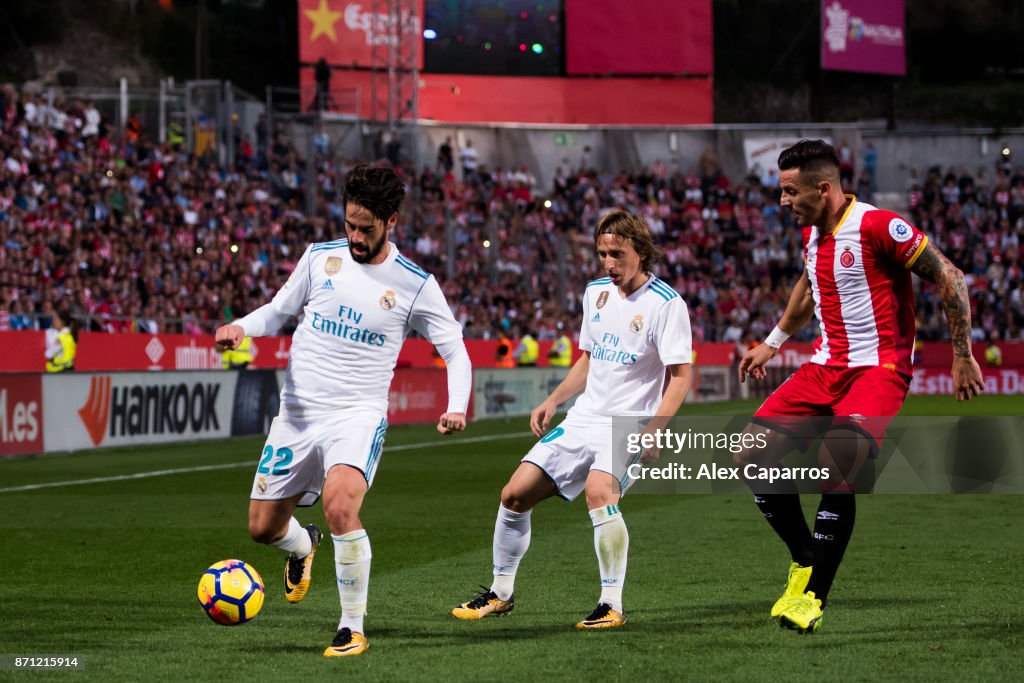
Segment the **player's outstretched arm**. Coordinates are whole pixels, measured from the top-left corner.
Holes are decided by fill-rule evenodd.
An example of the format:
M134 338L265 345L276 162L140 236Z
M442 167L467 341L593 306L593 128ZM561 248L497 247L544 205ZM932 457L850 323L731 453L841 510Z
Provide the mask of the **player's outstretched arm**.
M217 328L215 335L215 343L220 350L232 350L238 347L245 337L245 333L242 327L236 324L228 324Z
M963 273L944 256L930 241L911 267L912 271L922 278L938 286L943 308L951 331L954 358L952 368L955 396L958 401L969 400L983 391L984 381L980 368L972 353L971 346L971 313L967 286Z
M557 406L580 393L585 389L589 367L590 356L589 352L585 352L572 367L565 378L546 399L531 412L530 426L533 433L540 438L546 430L551 419L557 411Z
M669 378L664 390L661 401L652 419L647 424L644 431L653 433L667 426L671 418L675 416L690 390L692 377L692 364L675 364L667 366ZM658 448L651 448L644 451L640 459L641 463L647 464L656 461L660 455Z
M741 361L738 369L739 379L742 383L748 375L759 380L766 377L765 366L777 353L781 345L787 338L801 329L813 317L814 301L806 271L800 277L792 291L785 311L776 328L766 342L747 351Z

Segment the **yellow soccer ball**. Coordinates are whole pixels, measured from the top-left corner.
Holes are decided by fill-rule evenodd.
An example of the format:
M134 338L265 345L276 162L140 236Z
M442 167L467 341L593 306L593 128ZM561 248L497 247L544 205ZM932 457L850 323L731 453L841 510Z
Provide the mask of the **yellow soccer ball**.
M245 623L257 615L264 603L264 584L258 572L251 566L240 560L230 559L215 563L205 571L200 579L197 592L199 602L206 614L216 623L224 625L237 625Z

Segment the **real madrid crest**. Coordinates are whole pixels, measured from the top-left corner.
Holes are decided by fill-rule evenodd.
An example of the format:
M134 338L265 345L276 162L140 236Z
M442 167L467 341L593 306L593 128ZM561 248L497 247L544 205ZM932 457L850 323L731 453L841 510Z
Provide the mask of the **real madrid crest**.
M844 250L840 256L840 261L841 265L847 268L852 267L855 261L855 257L852 251L850 246L845 246Z
M258 480L256 485L257 491L261 494L265 494L268 488L266 478L261 475Z
M340 257L332 256L327 259L325 266L325 271L328 276L332 276L341 270L342 260Z
M629 325L630 331L634 333L639 333L643 328L644 324L643 320L643 316L639 314L633 318Z
M606 303L609 295L608 291L602 291L599 296L595 304L597 309L601 309Z
M380 298L379 302L381 307L386 310L392 310L397 305L396 294L393 290L387 290L384 295Z

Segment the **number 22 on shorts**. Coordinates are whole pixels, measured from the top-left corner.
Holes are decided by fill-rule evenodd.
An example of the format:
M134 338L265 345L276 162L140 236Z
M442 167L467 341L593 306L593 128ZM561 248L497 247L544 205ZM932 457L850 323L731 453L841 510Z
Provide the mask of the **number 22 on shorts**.
M282 475L287 475L289 472L288 466L291 462L293 457L293 452L288 448L281 448L276 450L276 461L275 458L275 450L271 445L267 445L263 451L263 456L256 471L261 474Z

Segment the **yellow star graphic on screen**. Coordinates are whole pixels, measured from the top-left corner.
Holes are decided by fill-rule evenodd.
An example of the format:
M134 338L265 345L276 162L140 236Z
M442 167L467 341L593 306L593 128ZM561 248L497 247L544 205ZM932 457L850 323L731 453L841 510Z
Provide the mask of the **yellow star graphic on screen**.
M309 39L311 43L321 35L325 35L333 42L337 42L337 37L335 32L334 25L339 19L342 13L337 11L331 11L328 4L327 0L320 0L317 9L313 10L304 10L304 14L313 22L313 27L311 35Z

